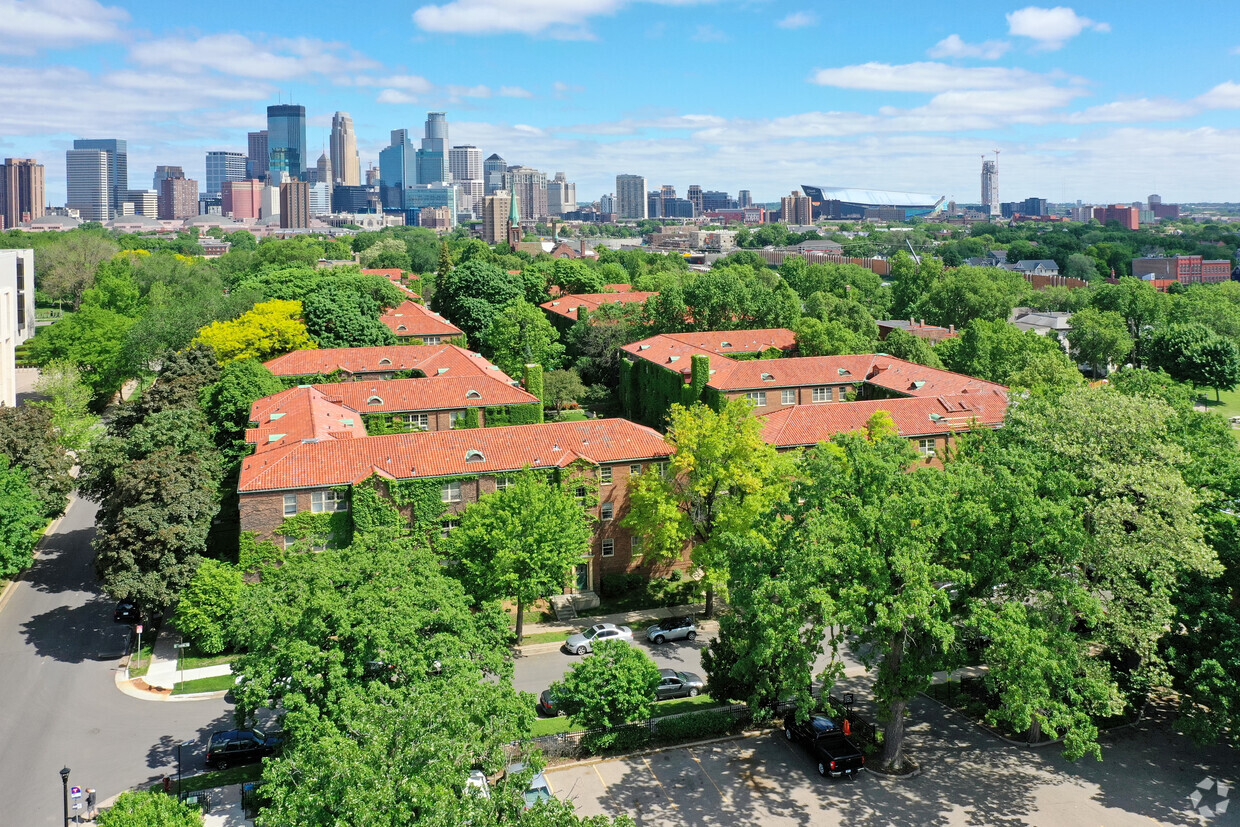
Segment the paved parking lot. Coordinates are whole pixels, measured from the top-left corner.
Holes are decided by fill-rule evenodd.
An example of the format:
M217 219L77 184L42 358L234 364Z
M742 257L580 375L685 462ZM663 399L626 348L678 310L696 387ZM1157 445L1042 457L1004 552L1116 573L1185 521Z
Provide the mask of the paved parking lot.
M1048 827L1151 827L1162 824L1208 824L1212 827L1240 826L1240 805L1207 821L1193 811L1188 797L1205 776L1240 781L1235 751L1216 748L1201 750L1156 721L1106 737L1102 764L1089 759L1068 765L1052 747L1034 751L1003 744L922 698L913 705L917 717L909 737L926 772L919 777L901 780L882 778L867 772L854 779L819 779L807 755L777 732L712 744L548 770L548 777L556 796L573 800L582 815L630 813L642 827L685 825L736 827L740 825L1044 825ZM1215 790L1201 802L1210 805L1219 801Z

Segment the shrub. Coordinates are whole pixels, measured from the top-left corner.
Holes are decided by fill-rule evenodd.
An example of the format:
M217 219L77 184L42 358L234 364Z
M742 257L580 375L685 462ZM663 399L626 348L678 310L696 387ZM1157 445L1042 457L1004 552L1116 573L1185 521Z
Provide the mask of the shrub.
M584 736L581 741L581 747L584 752L597 754L609 751L618 752L628 752L648 746L651 740L649 728L643 725L614 730L594 732Z
M719 710L706 710L699 712L660 719L657 723L655 734L659 741L675 742L717 737L730 733L741 721L733 715Z

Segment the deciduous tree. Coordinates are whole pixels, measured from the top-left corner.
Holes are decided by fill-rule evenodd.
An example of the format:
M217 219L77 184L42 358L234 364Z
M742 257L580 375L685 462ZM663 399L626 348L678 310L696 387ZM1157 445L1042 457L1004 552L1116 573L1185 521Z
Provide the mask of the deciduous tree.
M523 300L519 299L498 310L493 316L489 327L480 340L485 350L497 367L511 376L519 376L524 364L537 363L549 371L558 368L563 360L565 348L559 341L558 334L541 309Z
M464 331L471 341L479 341L490 328L492 319L500 309L525 295L520 275L513 275L481 258L470 258L457 266L445 277L438 278L432 307Z
M1111 364L1122 365L1133 348L1133 341L1128 332L1125 320L1117 311L1101 311L1089 306L1073 314L1067 338L1077 359L1090 365L1095 376L1106 375Z
M301 321L302 302L274 300L260 303L234 321L215 322L202 329L194 341L211 348L221 364L241 359L253 358L261 361L290 351L315 348L316 344L307 332L305 323Z
M649 717L650 711L660 679L659 669L649 655L640 649L621 641L601 641L595 645L593 653L572 667L563 680L552 684L551 691L557 704L582 729L608 728Z
M27 473L20 468L11 466L7 457L0 453L0 577L11 578L29 566L37 539L36 531L45 524L44 508L31 489Z

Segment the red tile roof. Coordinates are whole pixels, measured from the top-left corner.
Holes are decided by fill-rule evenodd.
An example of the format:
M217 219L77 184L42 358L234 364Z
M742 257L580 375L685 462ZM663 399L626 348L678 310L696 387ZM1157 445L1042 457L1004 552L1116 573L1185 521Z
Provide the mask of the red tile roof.
M566 294L539 305L545 310L574 320L578 319L577 312L579 306L586 306L588 311L594 311L602 304L643 304L649 297L657 295L657 292L637 291L588 294Z
M656 431L622 419L598 420L376 436L346 440L309 440L258 454L243 459L238 491L244 493L354 484L374 474L399 479L510 472L526 468L564 467L580 457L597 464L666 458L672 450Z
M390 328L397 337L414 337L419 338L428 336L453 337L462 335L463 331L423 305L414 301L408 300L401 304L384 312L379 320Z
M900 435L909 438L966 431L975 426L996 428L1003 423L1007 405L1007 394L995 391L961 395L862 401L847 403L827 403L794 406L759 417L764 424L762 435L765 442L780 448L812 446L828 440L837 433L862 430L871 416L879 410L890 413Z
M722 331L656 335L640 341L624 345L623 349L631 354L687 375L690 371L691 356L698 354L710 357L712 372L736 363L728 354L741 354L758 353L773 347L787 351L795 347L795 336L790 329L763 329L744 331Z
M724 391L757 390L767 388L835 384L842 382L863 382L910 396L933 396L1007 390L1004 386L956 373L932 368L880 354L785 358L769 360L729 361L728 365L721 365L710 378L707 386Z
M449 374L455 376L486 375L506 381L512 381L506 375L480 355L454 345L398 345L381 347L300 350L266 361L265 366L278 376L305 376L330 373L339 370L347 374L359 374L409 370L420 370L427 376Z
M419 279L419 275L397 268L378 268L376 269L361 269L362 274L383 276L392 280L398 280L404 277L412 279Z
M272 451L314 437L325 439L348 439L366 437L367 433L360 414L329 399L322 393L310 388L294 388L256 401L251 408L251 421L258 423L258 427L247 429L245 436L246 442L254 444L257 452Z

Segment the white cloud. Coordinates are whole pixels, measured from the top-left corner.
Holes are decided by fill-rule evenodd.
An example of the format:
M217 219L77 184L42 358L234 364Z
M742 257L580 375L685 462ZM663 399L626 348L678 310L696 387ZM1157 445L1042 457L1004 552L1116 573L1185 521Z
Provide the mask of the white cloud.
M472 98L489 98L492 94L491 90L487 85L481 85L469 86L449 85L446 90L450 98L457 99L465 97Z
M957 34L951 34L930 48L926 53L932 58L978 58L988 60L998 59L1009 50L1010 46L1008 42L1000 40L989 40L975 44L966 42Z
M813 25L817 22L817 17L812 13L803 11L791 13L776 23L777 27L788 29L794 29L806 27Z
M592 17L613 14L624 4L624 0L485 0L451 0L441 5L428 5L418 8L413 14L413 21L425 31L468 34L490 34L502 32L515 32L527 34L548 34L555 37L572 38L588 37L587 21Z
M1010 35L1027 37L1037 41L1036 48L1040 50L1053 50L1061 48L1065 43L1087 29L1102 32L1110 32L1110 26L1106 23L1100 23L1079 15L1071 8L1060 6L1049 8L1030 6L1006 15Z
M729 38L727 34L710 24L698 25L692 38L696 42L727 42Z
M192 41L180 38L171 38L135 44L130 51L130 57L139 64L187 74L207 69L234 76L279 81L314 75L332 76L378 67L378 63L340 44L307 38L277 39L261 44L241 34L224 33L205 36Z
M562 81L555 81L552 86L555 97L563 99L572 94L580 93L585 91L584 86L569 84Z
M400 90L387 88L381 91L376 99L378 103L393 104L413 104L419 100L416 96Z
M127 11L121 8L104 6L94 0L0 0L0 52L14 54L33 54L42 48L62 48L78 44L118 40L122 34L119 25L131 19Z
M517 98L533 98L534 94L528 90L517 86L501 86L498 93L500 97Z
M919 62L901 65L872 62L864 64L817 70L810 77L810 82L826 86L850 89L932 93L959 90L992 89L1015 89L1038 84L1043 77L1022 69L994 67L959 67L937 62Z
M1196 99L1199 103L1208 108L1240 108L1240 84L1230 81L1219 84Z

